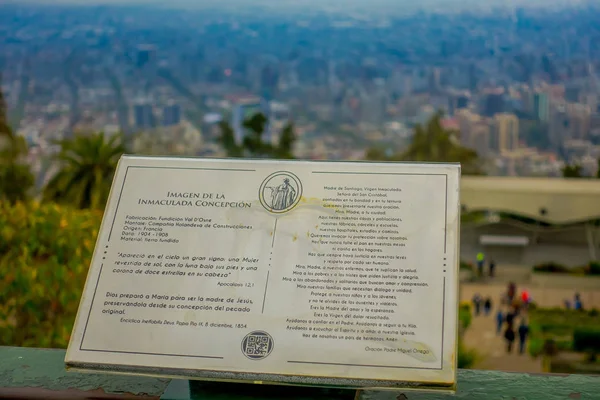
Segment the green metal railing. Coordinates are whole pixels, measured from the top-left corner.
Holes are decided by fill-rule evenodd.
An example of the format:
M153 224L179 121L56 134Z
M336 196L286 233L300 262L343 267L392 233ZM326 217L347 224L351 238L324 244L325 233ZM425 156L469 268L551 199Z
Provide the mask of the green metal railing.
M404 391L362 391L239 384L163 379L147 377L68 372L64 368L65 350L4 347L0 347L0 398L21 399L153 399L254 400L260 399L279 400L307 400L311 399L344 400L446 400L454 399L485 400L600 400L600 376L576 375L507 373L494 371L468 370L459 370L457 394Z

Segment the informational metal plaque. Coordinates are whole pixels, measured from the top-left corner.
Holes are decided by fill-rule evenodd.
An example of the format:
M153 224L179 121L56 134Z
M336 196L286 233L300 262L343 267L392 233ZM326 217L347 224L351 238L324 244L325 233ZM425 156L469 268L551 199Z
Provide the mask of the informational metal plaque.
M372 163L125 157L119 163L66 357L68 367L207 379L357 387L454 386L456 374L460 166L451 164Z

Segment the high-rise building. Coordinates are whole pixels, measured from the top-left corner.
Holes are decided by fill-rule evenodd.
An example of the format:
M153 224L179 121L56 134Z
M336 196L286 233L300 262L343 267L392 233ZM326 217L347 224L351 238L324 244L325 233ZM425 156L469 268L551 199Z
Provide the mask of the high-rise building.
M473 130L474 126L483 121L480 115L474 113L467 109L461 109L456 112L456 119L458 123L460 132L460 143L464 146L472 148L474 147L473 142Z
M162 123L163 126L171 126L178 125L181 121L181 109L178 103L171 102L163 108Z
M519 122L517 116L509 113L495 114L494 121L494 129L495 133L492 137L492 148L493 148L500 152L514 150L519 147Z
M264 141L270 143L272 139L271 135L269 119L270 119L270 109L269 102L264 99L256 97L246 97L242 98L237 98L233 100L232 126L234 133L236 143L242 143L245 133L245 129L243 125L244 121L258 113L262 113L267 119L267 123L262 137Z
M518 94L520 101L521 106L521 110L527 113L533 113L533 96L531 91L529 87L523 84L518 90Z
M462 95L458 97L456 101L456 108L459 109L463 109L468 108L470 99L469 100L469 96L465 95Z
M450 116L454 116L458 110L468 108L469 102L469 98L468 94L464 93L453 93L448 96L448 113Z
M140 45L137 49L136 57L135 61L137 68L141 68L153 61L156 51L155 47L151 45Z
M564 95L565 99L569 102L575 103L580 101L581 89L577 86L567 86L565 89L565 93Z
M436 93L440 90L441 86L441 69L436 67L431 70L429 74L429 81L428 83L429 87L429 91L432 93Z
M495 88L493 89L489 89L485 92L484 105L484 116L492 117L496 114L505 112L504 89L502 88Z
M586 139L589 135L590 129L591 115L591 111L590 107L585 105L575 103L577 104L567 104L567 112L569 120L569 131L571 139Z
M550 107L548 94L541 92L536 92L533 97L533 108L534 114L537 119L542 122L548 122L549 118L550 111Z
M155 121L153 112L153 108L151 104L147 102L140 102L134 105L134 114L135 124L136 128L141 129L149 129L155 127Z
M484 121L481 121L474 124L471 129L470 134L470 147L474 149L479 155L488 155L490 148L490 128L489 124Z
M561 104L556 104L553 108L552 112L549 119L548 128L548 138L551 146L556 147L560 145L564 139L568 136L569 128L569 118L565 106Z
M279 70L275 66L271 65L267 65L261 69L261 84L262 92L263 96L267 101L271 99L275 93L278 87L280 77Z
M477 68L475 64L471 63L468 68L468 82L469 90L473 92L477 89L478 83Z

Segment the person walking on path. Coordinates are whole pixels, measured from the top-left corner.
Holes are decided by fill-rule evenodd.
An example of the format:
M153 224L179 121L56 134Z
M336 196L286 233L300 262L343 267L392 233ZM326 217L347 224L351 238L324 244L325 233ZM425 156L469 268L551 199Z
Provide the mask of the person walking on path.
M512 321L511 319L511 323L507 323L507 327L504 334L507 344L507 353L512 353L513 344L515 340L515 333Z
M493 260L491 260L489 266L489 275L490 277L494 277L496 264L495 263Z
M473 298L472 301L474 306L475 316L479 316L480 314L482 299L481 295L478 293L476 293Z
M527 337L529 332L529 327L527 324L525 319L523 318L518 329L519 341L519 354L524 354L526 346Z
M515 299L516 294L517 290L516 284L513 282L508 283L507 296L509 304L512 304Z
M484 306L484 310L485 316L489 316L489 315L491 311L492 306L492 302L490 297L488 297L485 301Z
M502 328L504 321L505 316L504 315L501 308L498 308L498 310L496 316L496 327L497 327L496 331L497 335L500 335L502 330Z
M512 327L514 326L514 321L518 314L518 310L516 307L512 306L508 309L506 316L506 318L505 320L508 326Z
M483 277L483 269L485 262L485 258L484 253L480 252L479 252L476 257L477 257L477 263L478 275L480 278Z
M526 310L530 307L529 306L532 301L532 300L531 296L527 290L523 290L521 296L521 304L523 309Z
M575 294L574 303L574 309L577 310L583 310L583 306L579 292Z

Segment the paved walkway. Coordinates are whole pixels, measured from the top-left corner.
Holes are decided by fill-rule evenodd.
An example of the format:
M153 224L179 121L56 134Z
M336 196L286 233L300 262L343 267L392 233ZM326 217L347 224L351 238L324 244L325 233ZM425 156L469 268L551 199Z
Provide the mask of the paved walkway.
M518 354L518 339L515 343L515 348L511 354L507 354L505 347L505 341L502 335L496 335L495 328L495 316L493 312L488 316L473 316L471 325L464 334L464 344L469 348L476 349L479 354L480 358L473 367L477 369L495 370L515 372L542 372L542 365L541 358L534 359L526 353L522 355Z
M534 359L527 354L521 355L516 351L511 354L506 354L505 341L502 335L496 335L495 329L495 310L488 316L473 316L471 325L465 333L464 342L466 347L477 350L481 357L473 368L482 369L522 372L542 372L542 358ZM530 273L527 267L505 265L497 267L497 276L493 278L486 278L473 282L463 282L460 286L460 296L461 302L471 302L475 293L479 293L484 299L490 297L495 308L499 303L502 295L506 292L508 282L516 282L518 294L524 289L528 290L534 301L540 307L563 307L565 299L573 299L576 289L548 288L534 287L529 283ZM589 308L593 307L600 308L600 291L579 291L585 306ZM518 348L518 338L515 344Z

